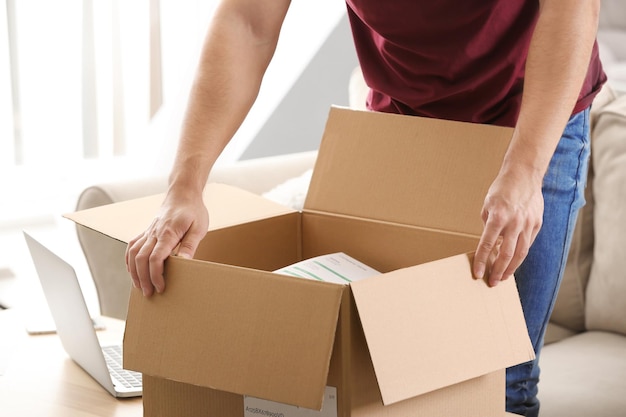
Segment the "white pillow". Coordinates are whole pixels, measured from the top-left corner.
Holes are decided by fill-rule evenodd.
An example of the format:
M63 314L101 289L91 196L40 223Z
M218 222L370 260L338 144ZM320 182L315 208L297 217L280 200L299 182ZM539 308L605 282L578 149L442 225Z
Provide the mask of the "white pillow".
M292 208L301 211L303 207L308 190L312 175L313 169L309 169L299 176L287 180L268 191L263 193L263 197Z

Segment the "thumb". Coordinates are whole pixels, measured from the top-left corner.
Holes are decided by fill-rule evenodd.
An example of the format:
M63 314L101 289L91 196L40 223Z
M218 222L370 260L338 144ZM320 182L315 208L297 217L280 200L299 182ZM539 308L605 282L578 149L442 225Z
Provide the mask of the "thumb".
M202 236L201 235L188 232L183 238L180 243L176 254L177 256L189 259L193 258Z

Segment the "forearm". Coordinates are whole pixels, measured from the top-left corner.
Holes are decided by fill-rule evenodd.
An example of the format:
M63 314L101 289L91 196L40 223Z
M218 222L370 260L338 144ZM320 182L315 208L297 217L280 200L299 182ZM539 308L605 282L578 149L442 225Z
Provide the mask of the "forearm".
M542 225L544 202L542 194L543 178L582 88L583 81L587 71L597 27L599 0L543 0L538 21L531 42L527 63L521 109L511 142L504 159L500 172L490 187L481 214L485 225L475 256L473 268L475 276L482 277L488 269L490 285L496 285L501 280L512 275L525 258Z
M597 28L597 23L600 4L599 0L544 0L541 4L540 14L531 43L527 61L522 105L511 145L504 162L503 169L529 175L541 182L560 137L578 98L588 67Z
M191 90L188 105L182 127L178 150L170 176L170 189L177 188L186 192L190 191L198 195L204 187L211 168L248 113L257 96L264 73L274 53L280 27L288 6L288 1L275 2L281 4L270 10L265 9L266 16L261 16L258 10L240 10L236 1L225 1L218 9L205 41L195 80ZM259 1L259 8L265 2Z

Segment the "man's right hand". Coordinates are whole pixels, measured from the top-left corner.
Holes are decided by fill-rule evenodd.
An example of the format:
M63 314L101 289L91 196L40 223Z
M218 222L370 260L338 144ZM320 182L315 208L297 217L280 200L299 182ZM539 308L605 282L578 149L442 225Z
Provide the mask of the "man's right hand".
M208 230L208 213L201 196L212 166L244 120L256 98L264 75L276 48L282 24L290 4L290 0L222 0L216 10L206 36L180 133L180 142L170 176L170 189L159 214L145 232L130 241L126 253L126 263L134 285L141 288L145 296L165 290L164 271L164 261L172 254L189 258L193 256L200 241Z
M145 231L130 241L126 250L126 266L131 276L134 287L141 288L144 296L150 297L154 292L161 293L165 290L164 269L164 261L172 254L183 257L192 258L202 238L207 234L209 220L208 212L200 196L195 198L190 198L186 196L178 197L169 193L162 205L159 214Z

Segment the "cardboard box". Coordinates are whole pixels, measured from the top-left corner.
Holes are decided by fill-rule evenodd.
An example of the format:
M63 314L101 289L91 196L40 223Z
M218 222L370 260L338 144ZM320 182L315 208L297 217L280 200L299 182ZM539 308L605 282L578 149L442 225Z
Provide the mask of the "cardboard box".
M166 263L166 292L145 299L139 290L132 290L124 343L124 366L144 373L144 410L146 416L194 415L214 417L292 415L255 406L256 398L320 411L327 387L335 394L332 416L504 416L504 368L534 359L513 278L492 289L471 275L471 254L478 242L483 225L479 215L487 189L497 172L513 132L508 128L331 108L303 213L288 209L241 190L218 184L207 185L205 196L212 224L193 261L171 256ZM146 228L157 212L163 195L77 212L67 217L125 243ZM290 277L269 272L304 259L340 250L384 273L346 286ZM303 416L327 416L294 407Z

